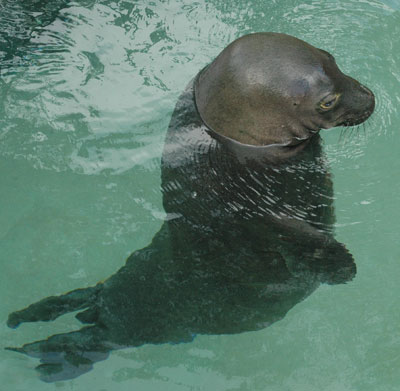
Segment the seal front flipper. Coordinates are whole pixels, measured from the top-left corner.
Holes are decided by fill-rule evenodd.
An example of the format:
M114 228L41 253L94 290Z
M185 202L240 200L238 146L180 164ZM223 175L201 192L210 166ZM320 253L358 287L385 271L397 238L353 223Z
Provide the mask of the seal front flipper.
M317 276L322 283L335 284L345 283L352 280L356 274L356 265L352 255L343 244L339 242L329 233L317 229L307 222L288 218L284 218L279 221L279 227L278 231L281 239L283 242L282 251L288 255L288 259L293 261L288 266L293 273L299 273L310 272Z
M322 283L333 284L339 284L349 282L355 277L357 269L352 255L343 244L339 242L332 237L327 237L323 238L316 236L305 242L299 242L295 244L294 252L297 258L291 270L303 271L307 270L318 276L318 278Z
M18 327L20 323L26 322L45 321L50 321L55 319L64 314L74 311L84 309L89 307L94 303L98 293L100 291L102 284L97 284L96 286L87 288L77 289L60 296L52 296L41 300L33 304L22 310L11 313L8 318L7 324L10 328L14 328Z

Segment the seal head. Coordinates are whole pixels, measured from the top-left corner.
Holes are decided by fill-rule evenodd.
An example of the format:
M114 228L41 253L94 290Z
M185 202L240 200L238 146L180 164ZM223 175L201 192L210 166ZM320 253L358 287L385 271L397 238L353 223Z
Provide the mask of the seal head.
M278 33L255 33L239 38L222 51L215 60L198 75L195 84L195 99L200 116L206 125L217 133L242 143L260 146L269 145L296 146L306 141L320 130L342 125L351 126L364 122L372 113L375 105L374 95L369 89L340 71L332 55L292 36Z

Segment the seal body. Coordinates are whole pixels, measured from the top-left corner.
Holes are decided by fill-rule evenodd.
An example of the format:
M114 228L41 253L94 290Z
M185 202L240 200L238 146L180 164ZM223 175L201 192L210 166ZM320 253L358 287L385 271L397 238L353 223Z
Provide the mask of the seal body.
M138 346L148 343L189 342L198 334L230 334L261 329L282 318L291 308L310 294L322 283L336 284L351 280L356 272L354 260L343 244L336 241L333 235L334 214L332 182L324 160L317 131L305 135L292 133L279 122L281 132L270 133L267 128L260 129L264 142L243 143L239 132L213 120L212 109L207 104L229 87L217 78L205 88L222 65L215 61L191 82L178 100L167 134L162 159L162 180L163 202L168 218L149 246L133 253L122 268L107 280L92 287L73 291L60 296L46 298L10 315L8 321L9 327L16 327L23 322L54 319L67 312L81 310L76 317L87 326L76 332L54 335L47 339L12 349L41 359L39 370L44 381L54 381L75 377L91 369L94 362L105 359L111 350L131 346ZM358 102L354 100L346 115L353 112L355 120L372 108L357 109ZM251 96L252 87L241 80L242 85ZM235 104L237 96L222 102ZM273 114L279 106L265 108ZM370 96L368 92L363 92L360 99ZM272 89L269 94L279 101L279 92L275 98ZM227 113L219 106L223 119ZM237 61L244 55L239 50ZM249 135L256 128L248 127Z

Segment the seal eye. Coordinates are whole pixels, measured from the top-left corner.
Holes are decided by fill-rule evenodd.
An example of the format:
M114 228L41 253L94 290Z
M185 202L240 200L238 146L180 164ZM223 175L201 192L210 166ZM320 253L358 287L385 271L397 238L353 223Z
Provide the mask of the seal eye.
M333 98L329 97L329 99L325 100L320 103L320 108L325 109L323 110L328 110L334 107L337 102L340 95L341 94L335 94Z

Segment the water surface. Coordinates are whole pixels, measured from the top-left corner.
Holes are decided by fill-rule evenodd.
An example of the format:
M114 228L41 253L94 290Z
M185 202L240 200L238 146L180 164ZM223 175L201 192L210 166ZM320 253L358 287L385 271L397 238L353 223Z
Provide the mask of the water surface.
M244 34L257 31L274 31L292 34L332 53L342 70L373 89L377 99L377 110L367 124L340 136L341 128L322 132L324 147L333 174L337 223L336 235L354 255L358 272L351 284L322 286L280 321L261 331L225 336L199 336L190 344L146 346L114 352L109 359L96 365L94 370L77 379L53 384L42 384L35 372L36 360L1 349L1 380L8 390L39 390L63 387L73 390L209 390L375 390L398 390L400 355L398 296L398 282L400 275L399 223L400 181L399 137L400 73L400 7L397 1L252 1L90 1L16 2L6 0L0 7L0 230L2 346L17 346L55 333L81 328L73 316L65 316L50 324L23 324L17 331L6 328L7 314L42 298L84 286L90 286L114 273L132 251L147 245L164 220L160 187L160 159L164 137L175 102L188 81L232 40Z

